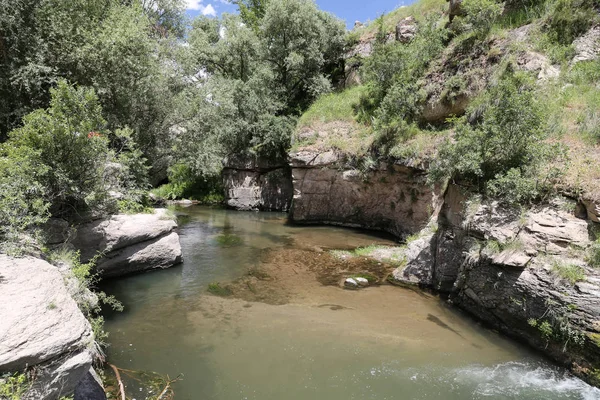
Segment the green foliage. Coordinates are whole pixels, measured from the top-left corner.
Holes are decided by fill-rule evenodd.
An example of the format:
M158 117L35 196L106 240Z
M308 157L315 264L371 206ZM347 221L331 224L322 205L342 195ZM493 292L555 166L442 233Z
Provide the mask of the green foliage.
M425 96L421 80L430 62L441 54L447 34L445 29L438 27L436 17L431 17L420 22L418 31L413 40L408 44L396 43L376 46L372 56L366 60L362 69L363 79L366 84L366 89L363 93L357 112L359 121L371 123L379 134L379 139L375 146L389 148L393 147L398 140L404 140L410 137L414 131L411 127L411 123L419 120L423 107Z
M345 28L343 22L332 15L318 9L314 2L305 0L270 0L266 9L261 28L265 49L265 58L274 74L275 81L284 91L284 99L287 111L296 113L303 110L321 94L331 91L331 81L326 77L331 75L334 80L343 73L341 60L345 43Z
M153 190L152 193L159 198L165 200L188 199L197 200L204 204L219 204L224 200L221 176L210 176L206 177L197 175L189 168L182 164L177 164L169 168L169 183L163 185Z
M600 268L600 238L598 238L590 247L588 251L588 255L587 260L586 260L591 267L596 268Z
M314 124L331 122L336 121L354 121L353 111L358 104L365 88L361 86L357 86L338 92L334 92L320 96L299 119L297 125L298 129L306 126L310 126Z
M507 71L498 83L478 98L470 107L467 116L454 121L456 131L453 142L447 141L442 147L430 171L430 180L435 181L444 178L454 178L467 180L477 185L482 192L498 197L509 203L522 203L532 201L541 197L549 190L551 181L558 173L557 169L549 168L548 164L562 156L561 149L543 142L547 135L543 129L544 111L536 96L535 87L529 79L524 75Z
M538 330L542 338L546 343L546 347L552 341L562 344L564 353L570 344L576 346L582 346L586 340L586 334L579 329L574 324L576 316L573 312L577 307L571 304L561 305L551 300L546 300L547 309L540 318L530 318L527 323Z
M47 200L46 187L40 183L40 179L47 173L48 169L45 165L39 164L36 160L39 155L36 151L26 148L14 148L4 145L0 150L0 252L18 256L30 250L36 237L37 227L48 220L50 204ZM30 232L29 237L23 233Z
M573 285L577 282L585 280L586 276L583 268L577 265L569 264L564 264L559 262L555 262L552 266L552 271L560 277L561 279L566 281Z
M594 8L600 4L595 0L557 0L553 5L550 13L546 21L546 28L549 38L555 42L564 45L569 45L578 37L587 31L598 18L597 14Z
M143 187L146 171L141 154L135 147L129 130L119 130L113 134L106 130L101 108L97 97L92 89L72 87L64 81L60 81L55 89L51 90L52 98L48 109L35 111L25 117L23 126L10 133L10 139L6 145L8 157L19 161L20 155L27 154L27 161L36 165L37 171L35 176L38 189L31 192L41 194L40 198L50 204L50 212L55 216L68 216L79 210L112 211L116 205L109 192L113 191L134 196L136 191ZM40 199L31 205L39 211L33 210L31 215L36 216L43 207ZM32 174L25 167L24 178ZM119 146L118 150L112 150L113 146Z
M260 22L265 15L266 7L269 1L267 0L233 0L232 3L238 6L238 8L241 17L244 23L249 26L256 30L259 28Z
M461 9L465 15L454 19L453 21L453 25L459 25L457 29L461 32L472 32L477 36L481 38L486 36L503 11L503 7L501 3L495 0L464 0L461 4Z
M20 400L24 396L31 385L28 378L26 373L16 373L12 374L8 373L0 376L0 398L7 400Z

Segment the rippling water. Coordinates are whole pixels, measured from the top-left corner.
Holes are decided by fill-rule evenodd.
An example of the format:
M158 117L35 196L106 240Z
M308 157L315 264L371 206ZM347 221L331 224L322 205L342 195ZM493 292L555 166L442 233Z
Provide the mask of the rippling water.
M467 399L600 399L600 392L524 348L480 326L433 296L390 286L351 291L325 286L302 276L293 279L308 284L293 286L290 303L276 306L207 295L206 288L209 282L234 280L265 261L264 253L285 254L288 259L276 267L285 269L302 262L291 250L302 249L298 257L311 249L352 248L376 243L391 244L389 240L356 231L327 227L294 227L285 225L285 214L245 213L194 207L184 210L180 232L185 262L181 266L106 282L103 289L121 300L127 309L122 313L108 313L106 326L110 334L109 361L122 368L151 370L173 377L183 373L184 380L175 384L177 400L232 399L278 400L283 399L438 399L442 400ZM142 390L136 400L146 398ZM234 246L222 245L233 239Z

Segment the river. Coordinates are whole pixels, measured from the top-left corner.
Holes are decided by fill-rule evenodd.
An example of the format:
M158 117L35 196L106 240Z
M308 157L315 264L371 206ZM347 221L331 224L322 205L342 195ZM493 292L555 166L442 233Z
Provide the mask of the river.
M317 271L339 262L329 255L329 249L349 249L376 244L394 244L391 239L360 231L331 227L297 227L286 224L286 214L239 212L203 207L180 209L180 236L185 263L174 268L106 281L101 288L120 299L126 309L121 313L105 312L106 328L109 333L108 361L122 368L154 371L172 377L183 376L174 386L177 400L223 400L246 399L266 400L429 399L540 399L600 399L600 390L588 385L519 344L483 327L436 297L426 293L387 285L352 291L329 285ZM212 282L233 282L254 270L269 271L270 275L248 278L236 287L247 289L238 296L220 297L209 294L206 287ZM136 400L145 399L147 394L142 390Z

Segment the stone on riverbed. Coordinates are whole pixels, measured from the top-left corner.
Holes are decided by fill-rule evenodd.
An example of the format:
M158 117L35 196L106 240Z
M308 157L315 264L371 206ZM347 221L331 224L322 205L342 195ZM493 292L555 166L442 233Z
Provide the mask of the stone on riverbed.
M358 289L359 287L359 285L357 281L353 278L347 278L344 282L344 287L348 289Z
M36 378L32 386L22 398L39 400L54 399L72 394L76 385L85 373L90 369L92 362L91 348L93 344L93 334L89 324L68 292L61 274L57 268L42 260L30 257L17 259L0 254L0 345L0 372L22 371L26 368L36 368Z
M365 287L369 286L369 280L363 277L356 277L354 278L353 278L357 283L359 287Z

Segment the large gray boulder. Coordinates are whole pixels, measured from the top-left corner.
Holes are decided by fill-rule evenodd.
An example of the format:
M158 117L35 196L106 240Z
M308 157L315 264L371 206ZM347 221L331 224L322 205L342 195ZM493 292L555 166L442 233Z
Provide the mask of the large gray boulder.
M72 394L78 382L90 368L92 363L93 334L90 326L66 288L61 274L57 268L42 260L30 257L17 259L0 254L0 372L19 371L32 367L36 368L36 378L24 398L37 400L54 399Z
M182 262L182 256L178 235L174 230L178 226L173 217L164 209L156 209L153 214L116 215L109 218L81 225L78 229L76 238L71 242L75 247L81 250L81 256L84 261L89 260L99 253L104 253L103 258L98 261L97 268L103 277L114 277L144 270L159 268L167 268Z

